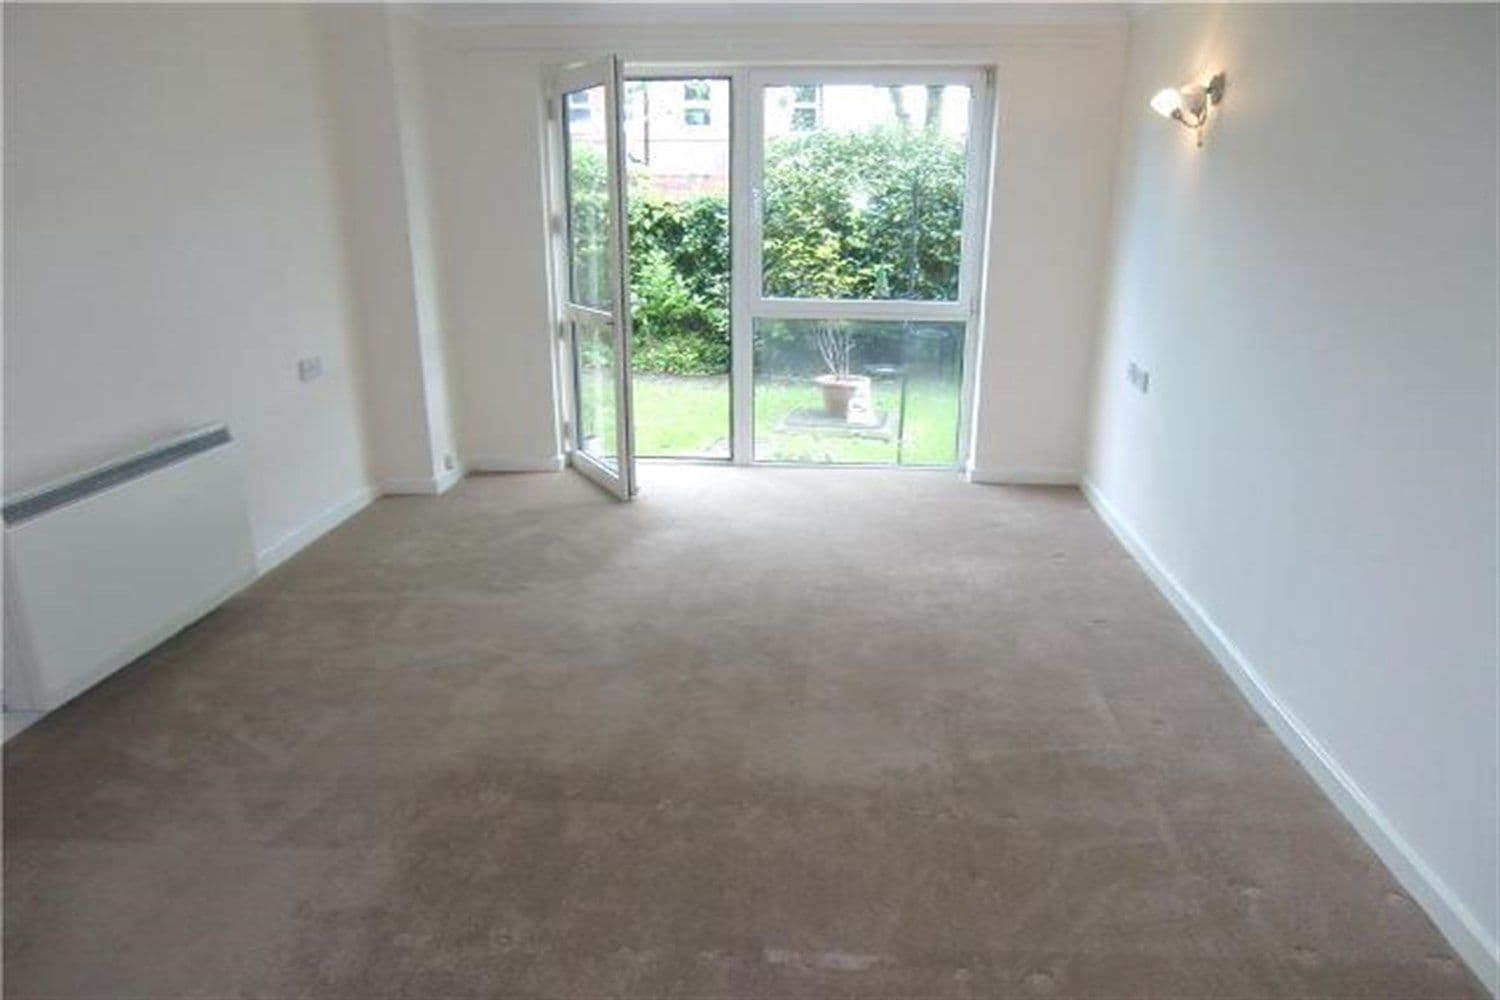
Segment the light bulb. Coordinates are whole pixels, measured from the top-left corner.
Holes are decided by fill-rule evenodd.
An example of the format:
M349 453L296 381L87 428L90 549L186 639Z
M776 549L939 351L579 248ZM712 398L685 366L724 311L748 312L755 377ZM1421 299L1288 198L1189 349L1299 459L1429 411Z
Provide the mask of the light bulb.
M1179 90L1175 88L1165 88L1156 93L1150 100L1150 106L1157 113L1169 119L1182 110L1183 104L1182 96Z

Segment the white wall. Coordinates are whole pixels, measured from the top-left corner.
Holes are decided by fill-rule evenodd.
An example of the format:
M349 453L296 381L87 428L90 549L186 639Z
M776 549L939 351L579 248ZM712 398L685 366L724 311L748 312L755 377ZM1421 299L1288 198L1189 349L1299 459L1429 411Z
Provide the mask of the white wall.
M388 22L403 163L406 182L406 202L410 221L410 254L412 263L427 420L435 472L440 476L454 467L447 464L455 460L455 437L447 361L444 283L444 268L435 231L436 194L431 176L432 147L426 65L428 48L427 31L409 19L390 16Z
M258 550L269 549L329 509L357 497L367 485L355 371L353 297L347 279L335 151L320 39L306 10L292 7L5 6L5 488L19 489L111 455L158 435L222 418L241 441L247 461L252 526ZM296 360L321 354L327 371L320 381L298 382Z
M512 468L546 468L558 454L549 336L540 89L544 66L615 50L630 60L824 61L832 51L844 62L951 61L998 65L998 180L991 214L992 246L975 446L978 479L1075 479L1083 464L1091 355L1102 288L1125 44L1125 23L1094 17L1051 26L989 22L892 25L862 14L838 25L781 11L782 23L766 23L771 13L730 10L719 24L680 18L660 25L549 26L434 25L427 84L432 130L432 170L445 279L451 376L461 455L471 463ZM976 7L975 18L998 16Z
M999 62L998 92L999 116L991 215L983 348L974 431L974 479L987 482L1078 482L1086 446L1091 364L1103 285L1119 124L1125 37L1112 29L1105 33L1007 49Z
M1153 10L1132 23L1112 273L1099 350L1089 477L1102 505L1224 658L1281 730L1472 964L1496 986L1497 868L1497 394L1497 7L1232 6ZM1184 130L1149 113L1152 91L1222 68L1230 89L1199 151ZM1149 394L1135 393L1123 376L1131 360L1151 371Z
M338 121L342 172L349 209L347 227L359 304L362 371L371 469L382 491L390 493L440 492L457 477L445 468L445 459L456 451L447 385L439 266L433 250L425 108L422 101L421 44L418 27L377 5L343 4L317 10L325 37Z
M433 176L444 260L451 384L459 452L467 464L483 468L524 470L556 468L562 448L557 426L546 254L549 240L543 192L541 65L532 54L446 51L436 54L429 65L431 132L434 147Z

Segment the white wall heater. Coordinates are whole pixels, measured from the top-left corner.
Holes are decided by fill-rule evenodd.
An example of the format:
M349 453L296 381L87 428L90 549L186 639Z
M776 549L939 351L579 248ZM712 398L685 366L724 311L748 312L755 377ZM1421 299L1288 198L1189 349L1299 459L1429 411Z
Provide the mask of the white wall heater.
M256 576L244 481L235 442L224 425L217 424L166 440L103 465L4 499L4 704L10 710L48 711L64 703L218 606Z

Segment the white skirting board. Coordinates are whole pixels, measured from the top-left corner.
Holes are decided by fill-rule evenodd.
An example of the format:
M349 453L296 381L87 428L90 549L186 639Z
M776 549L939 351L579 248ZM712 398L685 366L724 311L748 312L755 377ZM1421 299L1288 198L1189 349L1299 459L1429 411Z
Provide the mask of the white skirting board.
M1500 994L1500 943L1486 933L1472 913L1432 869L1318 739L1280 698L1246 657L1159 560L1129 524L1086 477L1080 487L1098 515L1199 638L1242 693L1404 887L1433 920L1437 927L1492 994Z
M565 467L565 457L561 455L538 457L513 457L493 456L477 457L466 461L466 468L472 472L500 473L513 472L550 472L559 471Z
M1075 468L1035 466L1031 467L1014 466L984 467L969 467L967 475L970 482L989 485L1078 485L1080 476Z
M463 465L433 477L419 478L393 478L381 480L379 486L381 495L441 495L451 488L462 479L466 471Z
M272 544L256 552L256 565L258 574L263 575L292 557L325 534L362 510L376 499L378 494L373 487L366 486L356 490L343 500L328 507Z

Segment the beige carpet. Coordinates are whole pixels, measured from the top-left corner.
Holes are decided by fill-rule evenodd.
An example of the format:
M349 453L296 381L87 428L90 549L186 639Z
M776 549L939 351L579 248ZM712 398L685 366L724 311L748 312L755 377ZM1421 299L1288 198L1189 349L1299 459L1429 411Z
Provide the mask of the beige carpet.
M5 973L8 997L1390 997L1476 997L1481 991L1429 923L1282 748L1073 490L972 487L947 474L647 466L638 502L620 506L571 474L470 478L446 497L385 499L204 621L10 743L5 758Z

